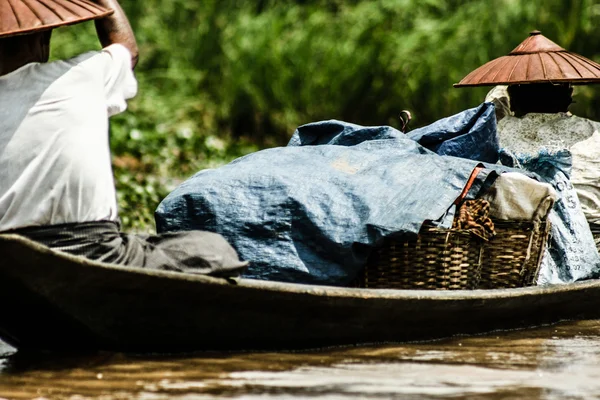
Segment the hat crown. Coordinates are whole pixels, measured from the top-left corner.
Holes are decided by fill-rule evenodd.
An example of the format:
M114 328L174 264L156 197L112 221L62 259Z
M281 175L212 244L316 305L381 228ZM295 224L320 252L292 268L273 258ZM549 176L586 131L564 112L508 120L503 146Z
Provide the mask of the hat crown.
M533 30L535 31L530 32L530 36L527 38L512 51L509 55L528 54L544 52L551 52L566 51L566 50L543 35L537 30Z

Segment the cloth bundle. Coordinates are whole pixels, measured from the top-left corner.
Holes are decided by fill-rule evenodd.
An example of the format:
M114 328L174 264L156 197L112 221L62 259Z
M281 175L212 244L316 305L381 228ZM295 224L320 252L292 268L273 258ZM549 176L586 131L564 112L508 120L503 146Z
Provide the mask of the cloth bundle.
M540 222L547 216L557 199L557 194L553 187L549 184L537 181L521 173L515 172L505 172L498 177L493 184L486 192L482 194L481 199L487 200L491 204L490 215L493 219L501 220L522 221L529 221Z

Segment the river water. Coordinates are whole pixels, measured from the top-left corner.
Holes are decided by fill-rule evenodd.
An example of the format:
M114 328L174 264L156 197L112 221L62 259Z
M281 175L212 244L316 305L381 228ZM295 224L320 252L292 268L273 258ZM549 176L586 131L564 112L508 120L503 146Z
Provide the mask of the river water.
M321 349L301 352L235 353L204 353L184 356L128 355L111 353L71 356L57 354L34 356L17 352L0 343L0 399L142 399L146 400L169 399L183 400L221 398L244 399L296 399L305 398L336 399L366 398L379 399L579 399L600 398L600 320L567 323L519 331L502 332L472 337L459 337L431 342Z

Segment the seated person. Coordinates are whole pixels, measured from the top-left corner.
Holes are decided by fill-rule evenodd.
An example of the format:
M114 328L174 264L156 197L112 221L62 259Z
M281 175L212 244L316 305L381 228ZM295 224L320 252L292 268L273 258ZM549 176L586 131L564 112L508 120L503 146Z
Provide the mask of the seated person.
M553 152L567 148L573 156L573 164L570 179L576 191L584 213L594 236L598 248L600 243L600 123L572 115L568 110L572 100L572 86L568 84L556 84L542 83L538 84L510 85L503 91L503 87L495 87L485 99L498 104L509 103L510 112L502 111L503 117L499 119L497 127L500 146L514 153L522 153L536 155L542 147ZM507 110L503 106L500 110Z
M566 171L575 189L585 216L596 239L596 245L600 248L600 166L598 162L600 154L600 123L571 115L568 110L572 100L572 85L581 85L600 82L600 64L565 49L535 30L509 54L489 61L463 78L455 87L495 86L486 99L496 104L497 126L500 147L517 155L521 154L535 156L544 148L555 154L560 149L568 149L572 156L572 172Z
M138 47L127 18L116 0L99 0L95 3L82 0L85 12L95 11L97 34L104 49L83 54L69 60L48 62L51 31L32 18L19 18L18 12L26 7L14 7L16 15L1 15L2 20L22 21L10 30L10 23L0 24L6 31L0 30L0 179L0 232L19 234L55 249L96 260L129 266L216 275L237 275L246 264L240 261L234 249L218 234L199 231L179 232L157 236L124 234L120 232L108 137L108 118L126 110L126 101L136 94L137 84L133 71L138 59ZM106 17L110 9L115 11Z

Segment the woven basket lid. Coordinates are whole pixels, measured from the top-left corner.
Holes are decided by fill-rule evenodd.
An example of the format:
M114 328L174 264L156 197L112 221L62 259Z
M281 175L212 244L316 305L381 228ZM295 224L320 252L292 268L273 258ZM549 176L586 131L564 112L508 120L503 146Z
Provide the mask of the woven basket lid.
M111 15L113 11L102 7L88 0L0 0L0 38L5 37L32 33L103 17Z
M506 85L540 83L559 83L582 84L600 83L600 64L574 53L569 52L544 36L538 31L533 31L527 38L508 55L493 60L476 69L460 81L455 87Z

